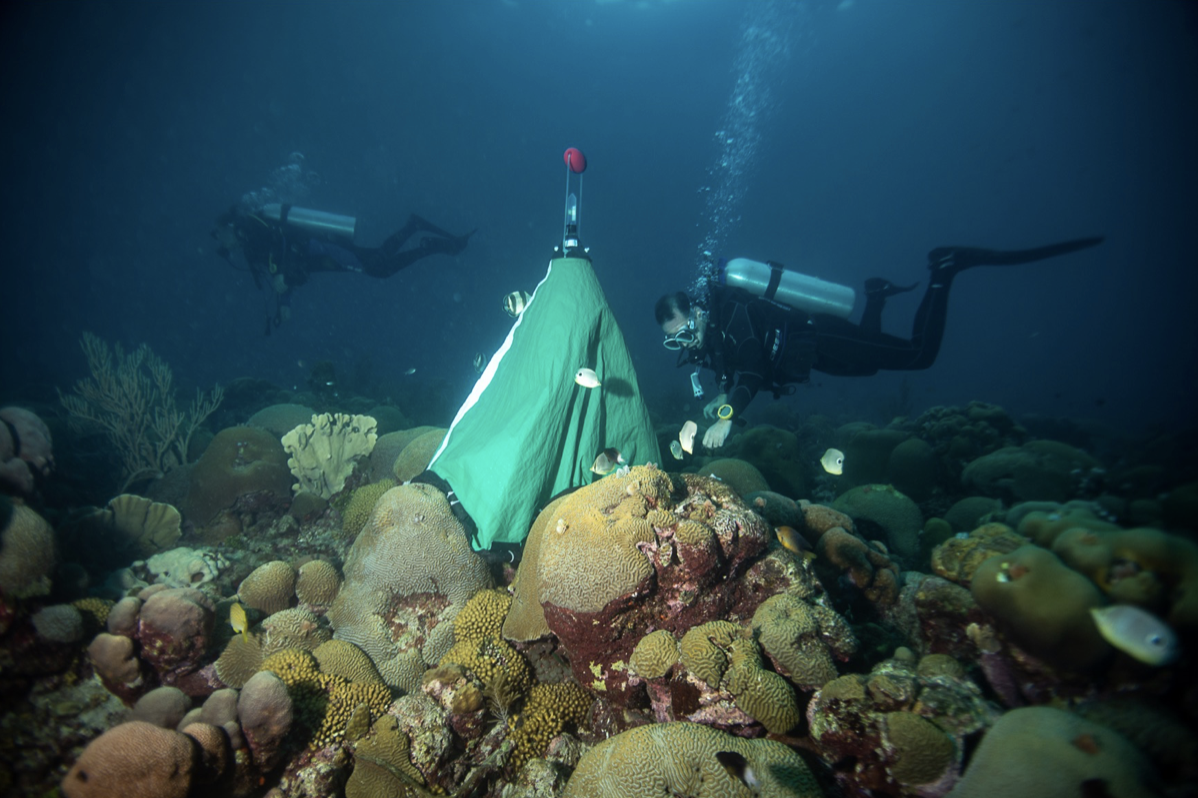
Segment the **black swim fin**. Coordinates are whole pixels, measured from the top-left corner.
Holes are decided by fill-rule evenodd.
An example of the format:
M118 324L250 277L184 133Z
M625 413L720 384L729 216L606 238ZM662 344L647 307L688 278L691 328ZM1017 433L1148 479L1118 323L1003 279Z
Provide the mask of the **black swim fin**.
M908 286L898 286L883 278L868 278L864 284L864 291L867 296L874 296L889 297L914 290L920 283L915 283Z
M1015 265L1033 262L1066 254L1097 245L1103 241L1105 237L1091 237L1063 242L1032 249L1003 251L970 247L950 246L936 248L928 253L928 267L934 271L948 269L955 272L975 266L996 265Z

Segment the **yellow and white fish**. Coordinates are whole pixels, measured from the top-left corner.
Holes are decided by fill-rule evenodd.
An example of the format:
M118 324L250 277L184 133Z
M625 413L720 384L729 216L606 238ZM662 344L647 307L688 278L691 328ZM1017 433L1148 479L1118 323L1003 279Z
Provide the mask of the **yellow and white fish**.
M693 454L693 447L694 439L698 429L697 424L689 420L684 423L679 433L679 440L682 450L689 454Z
M591 465L590 470L597 475L603 476L613 471L619 465L625 462L619 451L613 447L608 447L597 455L593 464Z
M833 475L841 475L843 472L843 467L845 456L843 452L834 448L829 448L820 459L820 463L826 472Z
M245 641L248 642L248 632L249 624L244 607L239 602L235 602L230 606L229 613L229 618L230 624L236 633L240 633Z
M1091 608L1090 612L1101 635L1112 645L1140 661L1153 666L1167 665L1176 659L1180 652L1180 646L1176 634L1172 628L1156 616L1136 606L1125 604L1118 604L1100 608Z
M513 317L519 316L527 306L532 296L528 292L522 291L514 291L506 295L503 300L503 307L506 313Z
M585 367L578 369L574 377L575 382L582 387L590 389L600 387L601 382L596 372L592 369Z

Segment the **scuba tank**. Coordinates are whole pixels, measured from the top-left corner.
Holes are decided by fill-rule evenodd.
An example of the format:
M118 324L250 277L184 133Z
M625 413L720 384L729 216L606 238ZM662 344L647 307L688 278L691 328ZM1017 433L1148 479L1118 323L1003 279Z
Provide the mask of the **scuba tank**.
M852 313L855 302L855 291L849 287L829 282L798 272L789 270L777 263L757 261L745 258L735 258L719 264L718 282L722 285L742 289L751 295L780 303L811 314L821 314L846 318Z
M352 242L354 236L356 221L354 217L339 215L321 211L294 206L287 204L272 203L263 206L260 211L263 217L315 234L322 234L347 238Z

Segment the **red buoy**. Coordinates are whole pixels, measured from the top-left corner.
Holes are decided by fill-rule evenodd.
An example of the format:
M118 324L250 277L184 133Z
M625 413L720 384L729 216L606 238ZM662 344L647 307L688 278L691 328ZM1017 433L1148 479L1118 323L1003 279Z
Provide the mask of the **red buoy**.
M579 149L573 147L566 149L564 155L564 161L571 171L577 174L582 174L585 170L587 165L585 156Z

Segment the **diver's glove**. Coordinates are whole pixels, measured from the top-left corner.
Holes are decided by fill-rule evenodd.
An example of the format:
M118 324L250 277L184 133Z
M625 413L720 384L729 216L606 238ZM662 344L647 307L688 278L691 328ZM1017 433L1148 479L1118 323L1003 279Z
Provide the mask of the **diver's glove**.
M1097 245L1103 241L1105 237L1091 237L1063 242L1033 249L1004 251L970 247L953 246L939 247L928 253L929 268L934 271L946 269L955 272L975 266L992 265L1015 265L1033 262L1070 253Z
M705 418L712 419L716 419L718 408L727 403L727 393L721 393L704 407L703 414Z

